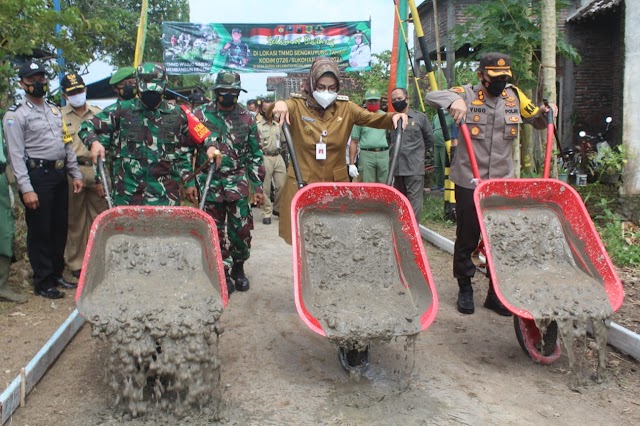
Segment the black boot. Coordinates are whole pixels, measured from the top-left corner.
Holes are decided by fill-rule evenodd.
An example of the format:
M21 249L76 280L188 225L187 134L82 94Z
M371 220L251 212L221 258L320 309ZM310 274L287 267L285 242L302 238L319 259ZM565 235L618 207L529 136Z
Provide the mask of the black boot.
M471 285L471 280L469 276L465 278L459 278L458 280L459 290L457 302L457 308L460 313L467 314L473 314L475 310L473 298L473 289Z
M239 262L234 262L231 272L231 276L235 282L235 290L243 292L249 290L250 284L248 279L245 275L243 267L244 263L243 260Z
M230 296L235 290L235 286L227 268L223 271L225 272L225 276L227 289L228 296Z
M512 316L512 313L504 306L495 293L494 287L492 282L490 280L489 287L486 299L484 303L484 307L493 311L502 316Z

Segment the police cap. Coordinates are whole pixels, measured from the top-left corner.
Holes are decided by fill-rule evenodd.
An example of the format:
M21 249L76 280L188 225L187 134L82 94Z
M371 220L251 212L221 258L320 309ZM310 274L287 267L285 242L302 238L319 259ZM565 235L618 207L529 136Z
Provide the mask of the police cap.
M507 76L512 77L511 66L511 60L508 55L496 52L491 52L481 55L479 69L481 71L486 71L490 77L494 77L506 75Z
M69 73L62 78L61 85L62 91L66 94L75 90L81 89L85 89L86 87L83 80L81 76L76 73Z
M18 75L20 79L38 74L46 74L45 68L39 62L31 61L27 61L19 68Z

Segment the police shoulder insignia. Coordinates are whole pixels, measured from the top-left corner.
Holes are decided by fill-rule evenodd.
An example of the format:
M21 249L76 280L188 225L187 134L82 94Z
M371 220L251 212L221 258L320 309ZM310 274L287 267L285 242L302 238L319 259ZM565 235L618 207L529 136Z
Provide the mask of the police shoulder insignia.
M515 97L511 96L508 96L506 99L506 101L515 101Z
M23 104L16 104L12 105L12 106L8 108L8 111L15 111Z
M505 102L505 105L508 107L515 107L516 105L516 103L514 102Z
M484 101L483 101L479 99L476 99L471 102L471 104L476 106L480 106L484 105Z
M305 96L304 95L297 93L292 93L290 96L293 98L303 98L304 100Z
M464 88L460 86L450 87L449 91L457 93L464 93Z
M345 95L337 95L337 98L335 99L342 101L349 101L349 97Z
M509 119L510 122L514 122L514 123L519 121L519 117L517 116L510 116Z

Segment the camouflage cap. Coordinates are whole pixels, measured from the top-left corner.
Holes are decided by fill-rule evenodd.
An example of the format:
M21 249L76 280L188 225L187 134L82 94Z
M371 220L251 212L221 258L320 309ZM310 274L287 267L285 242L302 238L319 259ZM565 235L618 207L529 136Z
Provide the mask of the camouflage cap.
M508 55L496 52L490 52L482 55L480 59L479 70L481 71L486 70L488 75L491 77L495 77L505 75L510 77L512 76L511 69L511 60Z
M163 65L158 63L147 62L140 65L137 69L137 75L138 91L141 93L147 91L164 92L167 84L167 79L165 69Z
M367 100L380 100L381 98L380 92L376 89L370 89L366 91L364 99Z
M240 76L237 72L229 71L220 71L216 77L215 83L213 89L232 89L241 90L247 92L246 90L242 89L241 84Z
M136 69L133 67L124 67L117 70L112 76L109 81L110 86L116 85L122 81L125 80L136 77Z

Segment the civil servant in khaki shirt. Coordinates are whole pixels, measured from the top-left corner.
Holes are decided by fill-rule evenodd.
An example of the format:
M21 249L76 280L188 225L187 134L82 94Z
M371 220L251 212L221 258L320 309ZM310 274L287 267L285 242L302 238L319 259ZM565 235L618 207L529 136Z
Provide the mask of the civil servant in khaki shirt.
M349 101L348 97L336 95L340 88L338 67L330 58L318 57L313 62L308 79L304 81L302 93L284 101L277 101L267 115L279 120L281 126L284 121L289 122L294 147L298 160L303 181L307 183L322 182L350 182L345 157L346 146L354 124L376 128L393 129L401 117L405 127L407 120L406 114L398 113L374 114ZM292 162L290 162L281 200L279 223L279 236L291 245L291 223L290 210L291 202L297 190L297 185Z
M61 83L62 92L67 104L62 109L63 119L72 138L72 148L77 158L78 164L84 183L84 190L75 194L71 189L73 184L71 179L68 179L70 184L67 241L65 251L65 260L68 268L75 277L79 278L90 229L94 219L107 208L106 200L100 196L98 185L102 184L96 182L96 170L90 158L90 153L82 142L77 134L82 122L90 119L101 110L86 103L86 87L81 76L75 73L65 75Z

